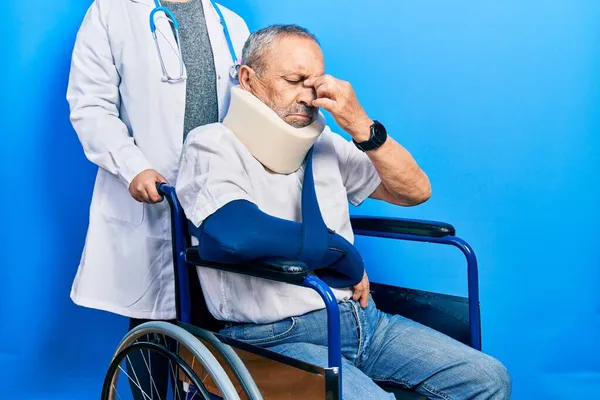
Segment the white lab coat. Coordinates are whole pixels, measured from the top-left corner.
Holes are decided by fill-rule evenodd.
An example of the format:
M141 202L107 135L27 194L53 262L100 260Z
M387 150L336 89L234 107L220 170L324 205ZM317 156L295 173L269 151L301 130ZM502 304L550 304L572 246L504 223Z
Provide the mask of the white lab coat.
M88 159L99 166L90 208L88 231L79 267L71 291L71 298L78 305L100 309L134 318L163 319L175 318L175 300L168 205L165 201L154 205L139 203L129 195L128 186L136 175L146 169L155 169L174 185L182 146L186 87L185 81L177 83L162 82L159 59L149 26L149 15L154 6L154 0L95 0L88 10L78 33L73 53L67 96L71 111L71 120ZM234 83L229 74L232 61L218 16L209 0L202 0L216 68L220 121L228 107L230 86ZM174 35L166 18L157 18L157 33L165 63L170 74L179 71ZM239 59L249 32L242 18L220 5Z

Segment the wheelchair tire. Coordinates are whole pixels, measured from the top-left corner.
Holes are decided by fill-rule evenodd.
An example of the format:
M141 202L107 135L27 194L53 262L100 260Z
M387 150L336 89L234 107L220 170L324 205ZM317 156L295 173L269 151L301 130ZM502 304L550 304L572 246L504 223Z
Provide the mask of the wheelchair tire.
M178 347L183 346L200 362L221 393L224 400L240 400L240 396L223 368L213 354L192 334L183 328L174 324L162 321L151 321L140 325L133 329L122 339L115 352L108 372L112 368L113 374L106 374L104 386L109 393L116 386L118 374L114 373L119 366L118 358L125 359L125 354L133 348L142 337L153 334L172 339L177 343ZM160 352L182 368L184 372L187 365L177 354L165 349L159 350L155 346L151 349ZM196 387L200 394L206 390L201 380L194 381L193 371L190 367L191 374L187 374L197 386ZM154 343L142 342L138 344L144 348ZM114 400L110 397L102 397L102 400Z
M235 351L229 345L225 344L215 336L215 334L207 330L201 329L197 333L198 336L213 345L217 351L221 354L241 384L244 391L247 395L249 400L264 400L253 378L243 362Z

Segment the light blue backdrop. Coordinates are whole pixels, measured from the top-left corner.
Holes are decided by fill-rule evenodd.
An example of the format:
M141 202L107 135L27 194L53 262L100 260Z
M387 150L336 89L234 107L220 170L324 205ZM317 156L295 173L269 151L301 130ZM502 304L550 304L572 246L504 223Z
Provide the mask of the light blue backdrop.
M270 23L298 23L312 30L322 41L328 72L352 83L369 114L385 123L393 137L407 147L430 176L434 197L420 208L402 209L371 202L351 212L445 220L454 224L459 234L473 245L480 261L484 350L505 362L514 377L514 399L557 399L592 398L600 392L600 239L597 226L600 222L599 158L600 134L600 2L596 1L352 1L330 0L279 1L226 0L222 2L244 16L252 30ZM68 297L84 237L94 169L85 159L69 122L65 93L70 54L75 33L90 0L30 0L6 4L1 28L3 85L1 129L5 136L0 152L0 176L4 194L1 201L0 334L0 393L22 399L96 399L110 354L126 328L126 319L73 306ZM357 242L372 266L371 277L376 280L453 293L465 293L465 269L456 250L361 240Z

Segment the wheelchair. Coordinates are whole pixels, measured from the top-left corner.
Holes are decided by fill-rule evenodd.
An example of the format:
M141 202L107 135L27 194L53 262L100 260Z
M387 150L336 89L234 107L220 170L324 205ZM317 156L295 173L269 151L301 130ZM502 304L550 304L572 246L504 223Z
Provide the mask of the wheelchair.
M156 321L147 322L129 331L117 347L105 377L101 396L101 400L113 400L123 398L117 388L124 380L142 391L143 400L153 400L156 386L151 374L146 386L151 393L144 392L138 373L121 367L135 352L140 352L149 371L150 352L160 355L169 361L170 389L169 394L174 399L224 399L229 400L290 399L341 399L342 363L339 310L337 302L331 290L324 282L312 275L303 263L289 260L263 260L241 265L213 263L202 260L188 230L188 222L173 187L166 184L158 184L157 188L170 207L177 318L175 323ZM323 368L278 354L261 347L218 334L226 322L215 320L206 307L196 267L209 268L307 287L317 291L326 305L328 320L328 366ZM355 235L449 245L458 248L466 257L468 282L468 298L397 287L371 281L371 295L380 310L393 314L399 314L437 330L476 349L481 351L481 333L477 259L469 244L457 237L453 226L447 223L407 219L352 216L351 223ZM379 385L398 399L426 399L420 395L405 388ZM437 304L452 309L452 313L441 313ZM167 338L176 345L166 346ZM123 386L127 393L130 386ZM118 379L123 374L127 379ZM428 301L417 301L424 297Z

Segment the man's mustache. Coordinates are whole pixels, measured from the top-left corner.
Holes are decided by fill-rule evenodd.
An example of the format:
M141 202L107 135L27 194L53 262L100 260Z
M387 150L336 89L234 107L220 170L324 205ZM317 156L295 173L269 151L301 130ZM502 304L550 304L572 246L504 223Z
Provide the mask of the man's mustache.
M316 109L315 107L311 107L303 104L298 104L298 105L291 109L290 109L286 112L286 116L288 116L294 114L300 114L305 115L311 118L313 118L316 113Z

